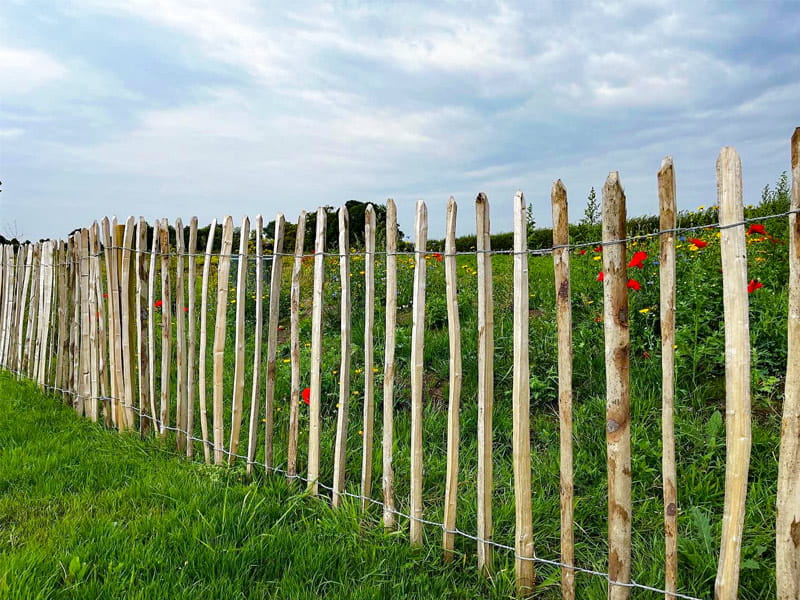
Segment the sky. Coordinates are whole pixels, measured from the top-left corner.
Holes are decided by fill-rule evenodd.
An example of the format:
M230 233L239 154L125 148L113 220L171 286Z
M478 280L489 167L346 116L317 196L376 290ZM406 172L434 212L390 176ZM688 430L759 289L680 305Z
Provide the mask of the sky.
M689 210L716 202L715 161L722 146L734 146L742 157L745 203L757 203L763 187L789 168L789 139L800 118L800 2L489 2L401 2L277 3L252 0L101 0L37 1L3 0L0 6L0 234L24 238L61 237L106 215L170 218L198 216L201 224L225 215L273 218L279 210L290 220L321 205L339 206L351 199L380 203L396 199L401 230L412 233L416 200L427 201L430 238L443 236L447 198L452 194L459 203L458 233L474 232L476 194L484 191L489 197L493 232L510 231L514 193L522 189L540 227L551 223L549 195L552 182L560 177L568 189L571 222L580 220L590 188L601 189L609 171L619 171L631 215L657 213L656 173L665 154L674 157L679 209Z

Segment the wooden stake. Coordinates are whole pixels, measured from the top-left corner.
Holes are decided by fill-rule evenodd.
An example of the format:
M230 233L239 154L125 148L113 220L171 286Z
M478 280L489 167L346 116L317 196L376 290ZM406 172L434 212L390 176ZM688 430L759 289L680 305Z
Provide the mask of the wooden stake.
M208 427L207 404L207 375L206 371L207 353L207 333L209 285L210 269L215 232L217 225L216 218L210 224L204 260L201 293L200 336L198 368L199 368L199 401L201 416L201 430L204 459L207 464L211 462Z
M300 394L299 313L300 291L300 278L304 246L306 219L306 212L302 210L297 221L295 251L291 280L290 313L290 346L291 368L291 388L289 425L287 455L287 477L291 478L296 476L297 472L298 418Z
M68 249L70 260L70 270L68 277L70 291L68 295L71 303L71 313L69 355L67 366L69 372L67 388L71 390L72 394L71 400L73 407L79 415L85 415L85 398L82 392L82 377L80 361L81 335L80 268L81 264L80 255L80 233L77 232L69 238Z
M147 292L148 264L147 241L148 227L144 218L140 217L136 232L136 251L134 257L134 270L136 277L135 325L136 329L136 355L138 359L138 407L141 413L139 422L141 435L145 436L149 431L152 420L150 410L150 362L148 349L145 337L149 323L149 310Z
M267 340L267 366L265 396L265 464L268 471L273 468L273 445L274 417L275 413L274 402L276 370L277 332L279 321L279 306L283 259L282 256L285 225L285 219L282 213L278 213L275 220L275 236L273 248L273 256L271 272Z
M676 208L676 193L672 157L665 157L658 173L658 191L660 207L660 229L667 232L660 235L660 258L659 262L662 375L662 459L665 537L665 580L666 600L674 600L677 589L677 560L678 556L677 537L677 483L674 428L675 322L676 316L676 267L675 248Z
M100 395L99 356L98 348L99 344L98 324L100 317L100 313L98 309L97 288L97 282L99 275L99 246L98 242L99 228L95 220L88 232L89 269L88 294L90 325L89 335L90 351L90 416L93 422L97 422L99 415L99 407L98 396Z
M179 453L186 452L187 436L186 416L188 399L186 385L187 381L186 362L186 350L185 343L186 337L185 326L184 265L184 228L181 218L176 218L175 223L176 255L175 288L176 353L176 430L176 446Z
M101 232L98 226L95 231L96 240L95 245L95 274L95 292L98 310L97 332L98 336L98 364L99 392L102 397L104 426L108 428L112 427L110 402L108 398L110 391L108 381L108 370L107 363L108 359L106 323L107 313L106 304L104 296L99 253L100 247Z
M614 582L630 583L631 555L631 485L629 368L630 356L626 245L624 241L626 234L626 214L625 195L616 172L611 172L603 188L603 237L605 357L607 412L606 437L607 442L609 539L609 600L629 599L630 587L614 585Z
M213 350L213 415L214 437L214 458L215 464L223 464L224 458L224 415L223 411L224 353L225 348L228 287L229 281L233 235L233 222L231 216L226 216L223 223L222 242L219 259L218 272L216 321L215 326Z
M23 341L26 310L28 310L28 293L32 268L33 252L33 245L28 244L24 247L24 263L22 281L22 286L18 296L18 308L15 327L16 337L14 362L10 363L15 370L20 371L22 367L22 361L24 353ZM20 253L23 251L21 246Z
M738 598L741 549L751 445L749 309L745 231L744 224L732 226L743 221L742 178L740 157L732 147L726 147L721 150L717 163L717 185L720 216L725 336L726 408L726 453L725 494L720 555L715 586L715 600L733 600Z
M561 179L553 183L551 191L551 198L553 225L553 252L557 316L560 449L560 502L561 562L567 565L574 565L574 525L572 419L572 325L569 252L569 233L567 193ZM575 600L574 580L574 570L568 567L561 567L562 600Z
M447 205L444 267L445 271L449 343L449 385L447 439L447 459L443 527L443 539L444 561L449 562L453 561L453 556L457 509L460 431L460 400L462 384L462 369L460 321L457 297L457 280L455 235L456 231L457 205L454 198L450 197Z
M54 243L51 241L43 243L42 254L42 290L41 294L42 300L42 308L39 316L40 324L39 345L38 356L39 354L37 381L40 386L47 385L46 374L48 338L50 330L50 321L54 270L53 265L53 257Z
M326 211L324 207L319 207L317 212L314 265L314 282L312 304L312 324L310 390L308 466L308 490L313 495L317 496L320 458L320 419L321 397L322 322L324 282L324 257L326 233Z
M365 210L365 320L364 339L364 371L365 379L363 401L363 443L361 492L362 498L362 510L366 510L370 503L372 482L372 465L374 434L374 365L373 346L374 324L375 290L375 253L376 219L374 208L372 204L368 204Z
M393 460L393 423L395 366L396 326L397 302L397 240L398 234L396 205L393 199L389 198L386 203L386 279L384 373L383 390L383 430L382 451L383 473L382 477L383 497L383 524L386 529L392 529L395 525L394 479Z
M260 389L261 351L263 328L263 284L262 235L263 220L261 214L256 217L254 229L256 287L255 296L255 321L253 368L251 392L251 408L248 435L248 446L246 472L249 477L252 473L253 463L255 459L256 448L258 433L258 421L260 414Z
M34 370L34 360L36 337L36 329L39 305L40 285L41 251L42 243L38 241L33 248L33 257L31 275L31 292L29 302L28 320L26 328L26 336L24 353L23 357L22 370L29 378L33 378Z
M149 261L149 267L147 289L147 327L148 345L150 414L153 422L154 431L160 431L160 426L158 422L159 414L156 408L155 373L155 281L157 269L157 263L156 258L159 252L160 244L160 233L161 225L159 220L155 220L153 226L152 244Z
M515 196L513 205L514 237L514 258L513 373L512 394L513 432L512 436L516 523L515 528L515 539L517 592L520 597L529 597L533 592L535 573L533 560L534 552L532 518L530 447L529 318L529 294L527 240L527 211L524 196L519 190Z
M197 217L191 217L189 229L188 260L188 309L187 313L188 329L188 345L186 358L187 362L187 387L186 420L187 442L186 450L187 458L192 459L194 454L194 408L196 393L196 268L197 237L198 223Z
M236 459L234 455L238 453L243 406L245 359L245 335L244 322L246 299L246 283L248 246L250 223L248 217L244 217L240 231L240 242L236 291L235 332L235 364L232 405L232 422L230 444L229 465L233 465Z
M170 281L169 230L167 218L160 221L159 237L161 272L161 319L161 397L159 422L161 438L165 438L168 432L167 428L170 424L171 351L172 327Z
M349 227L349 213L346 206L342 206L339 210L339 251L341 292L340 293L340 354L339 377L339 393L336 434L334 454L334 468L332 502L336 508L340 505L345 485L346 461L346 452L348 432L350 385L351 355L351 305Z
M478 289L478 386L477 393L478 415L478 473L477 506L477 537L484 541L479 541L477 547L479 571L486 575L491 574L492 564L492 501L493 479L492 452L493 441L492 420L493 410L494 378L494 337L492 263L490 235L490 214L488 200L485 194L481 193L476 200L477 267Z
M135 231L135 219L129 215L124 228L123 241L121 255L121 287L120 291L121 307L122 355L125 409L124 413L126 429L133 429L135 425L134 398L136 394L133 373L133 367L136 363L136 359L133 353L132 331L133 323L131 307L134 289L132 285L131 276L132 272L131 263L133 243L133 238Z
M106 313L108 320L106 347L107 355L104 352L104 358L107 356L109 383L108 391L111 399L105 407L107 412L105 416L108 427L117 426L117 419L118 413L117 406L119 397L116 378L116 356L114 342L116 336L115 315L113 299L114 295L114 283L113 274L116 262L114 258L113 243L109 219L105 216L101 222L103 239L106 280Z
M412 339L410 365L411 385L411 438L410 461L410 543L415 546L422 546L422 522L423 512L422 497L423 475L423 395L425 303L427 265L424 256L426 251L428 226L426 204L422 201L418 201L416 207L415 236L415 262L412 303Z
M79 340L80 356L80 375L78 392L81 396L82 415L91 416L91 382L90 365L91 355L90 346L91 342L90 337L89 284L89 237L87 229L81 229L79 236L79 244L77 249L78 257L78 269L80 284L78 296L80 304L80 336Z
M126 420L126 385L124 377L126 357L123 353L123 338L126 321L122 315L122 299L121 276L123 268L122 257L122 248L124 241L125 225L118 225L116 218L112 218L112 229L114 237L114 247L112 251L112 272L113 278L112 303L115 325L114 351L115 355L115 371L113 375L116 382L117 394L115 394L117 413L117 424L119 431L125 431L128 427Z
M776 536L777 600L792 600L800 597L800 213L800 126L794 132L791 141L792 186L790 210L795 211L789 218L789 293L787 370L783 411L778 478Z

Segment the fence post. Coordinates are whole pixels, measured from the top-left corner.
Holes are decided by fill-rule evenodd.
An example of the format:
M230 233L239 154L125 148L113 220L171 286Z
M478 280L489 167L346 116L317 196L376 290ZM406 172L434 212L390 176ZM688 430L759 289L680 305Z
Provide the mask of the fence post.
M677 483L674 430L674 376L676 300L676 263L675 250L676 206L676 191L672 158L668 156L662 162L658 175L658 191L660 206L660 230L664 232L660 237L660 255L659 259L662 374L662 457L665 545L665 580L666 600L674 600L674 594L677 590Z
M82 416L85 412L84 399L81 388L82 384L80 357L81 343L80 267L82 262L80 252L80 233L76 232L69 240L68 249L71 267L68 276L70 291L68 295L71 301L71 312L69 358L67 363L69 387L72 395L71 402L77 413Z
M199 399L202 443L205 463L211 463L211 458L209 443L207 404L207 345L208 337L207 333L209 286L210 271L215 232L217 225L215 218L210 225L204 259L201 289L200 336L198 364L199 374Z
M302 210L297 221L294 257L291 279L290 312L290 344L291 378L290 409L287 449L287 477L291 478L296 476L297 451L298 439L298 419L300 391L299 309L300 295L300 276L302 268L306 221L306 212Z
M244 321L246 300L246 279L248 263L248 245L250 225L249 218L244 216L240 230L240 245L239 249L236 290L235 333L235 363L233 389L231 434L229 446L230 454L228 458L228 465L234 464L238 451L242 418L244 386L245 362L245 325Z
M148 340L150 413L155 433L160 430L158 411L156 407L155 374L155 306L155 287L157 268L157 257L160 245L159 238L161 225L157 218L153 224L152 246L151 247L148 278L147 301L148 327L147 332Z
M324 278L324 257L326 234L326 211L324 207L319 207L316 214L316 230L314 264L314 281L312 307L312 324L310 388L308 464L308 486L310 493L317 496L320 458L321 361L322 347L322 322Z
M120 268L121 272L120 285L122 346L121 351L123 374L125 411L124 418L126 429L135 429L134 399L135 389L133 374L133 367L135 360L132 350L133 346L131 338L133 321L131 317L131 307L134 288L131 284L131 254L135 224L134 218L129 215L124 227L122 248L120 252Z
M222 240L218 268L216 317L213 350L213 414L214 460L215 464L222 464L224 460L224 415L223 411L224 377L224 356L226 333L227 299L233 237L233 222L231 216L226 216L223 225Z
M43 242L42 249L41 278L42 282L41 291L41 306L39 316L39 336L37 350L37 371L36 375L37 383L41 386L46 385L47 344L50 326L50 315L52 294L53 266L53 241Z
M80 303L80 378L78 390L82 397L80 403L82 407L81 416L91 416L91 369L90 365L91 353L89 298L89 238L87 229L81 229L79 234L78 257L78 269L80 284L78 296Z
M136 336L138 363L138 403L140 411L140 433L143 437L149 432L152 422L152 414L150 410L150 370L150 356L147 342L145 338L150 321L147 294L148 262L147 243L148 226L144 218L140 217L137 226L135 264L136 282L136 302L135 306Z
M188 430L186 426L187 403L188 399L187 392L186 347L185 315L184 268L184 234L185 230L181 218L176 218L175 223L175 244L176 260L175 283L175 310L176 332L176 363L175 367L176 375L176 448L179 453L185 452L188 444L187 435Z
M477 398L478 412L477 427L478 449L477 500L477 538L478 569L485 575L490 575L492 566L492 506L493 472L492 455L493 437L494 351L494 318L491 245L490 236L490 213L488 200L485 194L480 193L476 199L476 231L478 303L478 375Z
M196 391L196 278L196 262L198 221L197 217L191 217L189 229L188 256L188 300L187 323L188 332L187 363L187 401L186 406L187 458L192 459L194 455L194 411Z
M277 335L278 329L283 258L283 241L285 233L285 219L283 213L278 213L275 220L272 267L270 278L270 294L268 311L267 352L267 368L265 394L265 465L268 470L273 468L273 456L274 422L275 412L274 401L276 374Z
M341 494L345 487L346 447L347 448L350 383L351 355L351 299L349 243L349 216L347 206L342 206L339 210L339 242L341 291L340 296L340 342L339 393L336 436L334 455L334 470L332 500L333 506L339 506L341 499Z
M104 297L100 263L100 254L101 232L100 228L95 221L94 229L95 233L95 287L94 292L96 297L98 317L97 327L98 341L98 364L99 392L102 397L104 427L108 428L112 427L110 403L108 397L110 393L107 379L108 371L107 335L106 330L107 309ZM66 276L66 270L61 275Z
M790 600L800 596L800 542L797 530L800 519L800 276L800 188L800 126L794 132L791 141L792 186L790 210L796 211L789 216L789 295L787 369L783 410L778 478L776 536L776 553L777 593L778 600Z
M416 207L415 236L415 261L412 303L412 335L410 364L411 394L411 437L410 460L410 543L415 546L422 546L422 528L423 507L422 503L423 479L423 406L424 347L426 276L427 264L424 256L426 251L428 225L426 204L422 201L418 201Z
M513 431L512 439L515 498L515 565L518 596L527 597L532 594L535 577L533 558L534 554L532 518L530 447L529 317L528 251L527 244L527 213L524 196L520 190L515 195L513 207L514 242L513 375L512 393Z
M246 474L251 477L253 464L255 457L260 409L261 350L263 331L263 299L264 293L263 284L262 236L263 220L262 215L257 215L255 219L254 232L255 264L255 321L253 367L252 377L250 418L248 432L248 444Z
M603 189L603 222L604 314L606 393L606 431L608 474L609 600L623 600L629 598L631 588L613 584L630 582L631 554L631 489L629 365L630 356L626 253L626 212L625 195L619 180L619 172L610 172Z
M389 197L386 204L386 279L385 322L384 371L383 392L383 429L382 452L383 472L382 476L383 498L383 522L386 529L394 528L394 509L393 430L395 363L397 297L396 261L397 245L397 216L395 201Z
M460 430L460 402L462 382L462 366L460 324L457 296L457 281L455 236L456 230L457 206L455 199L451 196L447 203L444 267L445 272L449 346L449 384L447 434L447 458L443 523L443 557L446 562L452 562L453 556L457 509Z
M159 237L159 247L161 274L161 324L161 397L159 418L160 422L160 437L165 438L167 434L167 428L170 424L171 350L171 300L169 231L168 220L163 218L160 222Z
M720 555L715 587L715 600L733 600L738 597L738 589L741 548L751 444L749 302L747 288L747 270L740 159L734 148L726 147L721 150L717 163L717 183L720 217L725 335L726 379L726 455L725 494Z
M365 210L365 255L364 259L365 267L365 317L364 340L364 384L363 407L363 445L361 482L362 510L367 510L371 496L372 480L372 468L374 433L374 374L373 369L374 363L373 344L375 297L375 259L376 217L374 208L372 204L368 204Z
M559 178L551 187L551 198L553 225L553 252L556 300L558 341L559 430L560 448L560 502L561 562L567 565L574 565L574 493L572 437L573 433L572 414L572 379L573 373L571 292L570 269L569 229L567 191ZM575 600L575 571L567 566L561 566L562 600Z
M98 225L95 220L89 229L88 247L89 277L88 285L90 328L90 392L91 396L90 407L92 421L97 422L99 415L99 397L100 393L99 370L99 354L98 347L99 343L98 326L100 316L96 291L97 287L97 279L99 275L98 242Z
M16 338L14 360L11 364L15 370L21 371L22 360L24 352L23 344L23 340L26 309L29 310L28 305L28 291L29 289L33 255L33 246L29 244L25 246L25 254L21 288L18 293L17 300L18 306L15 321L16 323L15 328ZM19 251L22 252L22 246Z
M113 242L110 223L108 217L104 217L101 222L102 230L106 279L106 292L103 296L106 300L106 312L108 325L107 330L106 348L107 352L107 369L109 381L108 393L110 400L105 403L105 418L107 426L112 427L117 426L118 413L117 408L118 397L117 382L115 377L116 369L116 357L114 340L116 336L113 284L114 259Z
M57 316L58 322L57 331L54 331L54 336L57 340L56 345L57 358L56 359L56 369L55 386L59 388L64 388L65 366L64 360L66 353L64 349L66 329L66 308L68 301L66 287L66 264L67 260L66 251L66 246L63 241L59 241L57 245L57 261L59 265L57 271L57 280L56 284L57 292Z

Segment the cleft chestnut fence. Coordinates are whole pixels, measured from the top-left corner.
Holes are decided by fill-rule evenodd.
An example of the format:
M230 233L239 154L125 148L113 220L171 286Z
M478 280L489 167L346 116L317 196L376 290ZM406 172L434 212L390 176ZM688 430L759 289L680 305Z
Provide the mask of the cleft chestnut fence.
M617 172L611 172L602 190L602 241L570 245L566 188L559 179L552 186L553 246L532 252L527 246L527 206L521 191L513 198L513 252L491 251L489 200L481 193L476 200L476 250L456 251L456 201L447 203L444 253L427 252L428 217L425 202L417 202L413 249L400 249L395 202L388 199L381 228L371 205L364 212L363 249L352 249L348 208L338 210L338 247L330 248L326 208L316 210L312 253L305 253L308 215L301 213L295 226L278 214L266 229L260 216L235 228L230 216L200 232L196 218L183 222L103 219L62 239L0 248L0 365L61 395L79 414L121 431L168 438L186 457L220 465L242 465L249 475L257 469L305 482L311 495L326 494L335 506L350 496L366 511L376 507L387 530L408 526L410 544L423 545L426 529L440 528L443 559L451 562L459 552L455 540L469 540L481 574L494 576L496 551L513 552L517 593L524 598L536 593L538 567L556 569L563 599L576 598L576 575L605 579L609 599L624 600L635 590L694 600L679 588L678 535L679 492L674 429L675 393L676 237L694 228L676 228L676 187L672 159L665 158L657 175L660 230L630 239L626 232L626 198ZM720 152L716 169L724 312L726 453L721 537L714 590L716 600L731 600L739 596L744 521L751 447L751 349L749 333L747 252L740 158L732 147ZM629 307L628 245L650 237L659 239L662 466L664 577L662 586L641 585L632 579L631 337ZM606 571L575 564L575 525L571 255L594 245L602 247L608 525ZM537 555L531 460L530 260L545 253L553 258L557 344L559 556ZM800 127L791 140L792 185L790 211L764 218L789 218L788 348L777 486L775 548L778 598L800 598L800 392ZM510 390L513 523L498 536L494 523L496 415L495 258L502 253L513 265L512 332L498 343L510 343L512 365ZM433 401L425 355L427 279L431 260L443 263L447 330L446 426L444 479L435 498L425 483L427 409ZM458 271L464 254L475 264L477 301L476 373L464 373ZM462 383L476 375L476 490L465 497L459 476L464 457ZM474 504L474 528L467 531L456 526L467 496ZM403 284L410 288L410 304L397 306ZM399 417L405 439L397 440ZM401 361L409 376L398 376ZM333 395L326 382L335 379Z

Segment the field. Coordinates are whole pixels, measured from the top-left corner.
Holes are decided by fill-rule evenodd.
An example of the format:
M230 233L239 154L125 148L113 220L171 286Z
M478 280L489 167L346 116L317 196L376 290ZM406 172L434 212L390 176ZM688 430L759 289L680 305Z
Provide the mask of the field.
M399 533L383 534L375 506L365 516L351 502L338 512L306 496L279 476L259 473L252 484L244 481L241 462L232 469L186 464L162 455L175 444L104 432L4 376L0 430L0 519L5 533L0 541L0 593L13 598L118 596L155 598L206 595L238 597L508 597L513 593L513 555L498 549L490 582L476 575L474 541L457 537L458 561L448 568L440 560L441 529L427 526L424 550L408 549L405 521ZM675 432L678 455L680 591L711 598L719 543L725 464L724 395L724 343L718 230L710 228L683 235L678 246L678 280ZM786 362L787 267L786 222L776 219L748 232L753 390L753 448L743 551L741 599L774 597L774 513L781 403ZM642 585L663 586L663 553L660 429L661 386L657 237L628 244L628 257L639 251L647 256L629 270L639 289L630 291L633 491L633 578ZM578 566L606 571L606 475L602 284L598 282L602 249L589 246L572 252L576 555ZM555 306L552 257L530 257L531 436L534 534L537 556L557 561L559 553L558 437ZM442 522L449 363L443 264L439 252L426 255L428 284L425 345L424 518ZM495 329L494 482L494 540L513 546L514 505L511 455L512 291L511 256L493 257ZM465 380L462 395L458 529L474 533L477 459L476 424L477 296L475 255L458 256L458 295ZM410 304L413 256L400 257L394 454L398 509L408 513ZM339 258L327 257L326 264L322 398L322 482L331 483L339 375ZM346 489L359 494L362 442L364 255L359 248L351 253L353 320L350 430ZM285 259L277 362L275 464L285 468L289 410L288 278L291 260ZM303 265L301 312L301 388L309 385L311 261ZM383 339L384 260L377 261L375 330L376 406L381 406ZM559 597L558 570L537 564L538 598ZM597 576L577 575L578 598L605 598L605 581ZM255 273L250 265L247 300L247 357L252 357ZM307 406L300 404L299 473L305 470L308 427ZM376 442L373 463L373 498L380 498L381 452ZM235 267L226 309L231 324L236 310ZM226 373L233 374L233 330L228 326ZM244 416L249 415L250 370L245 373ZM226 375L226 399L232 397L232 376ZM226 435L230 432L230 400L226 400ZM375 439L379 442L381 417L377 410Z

